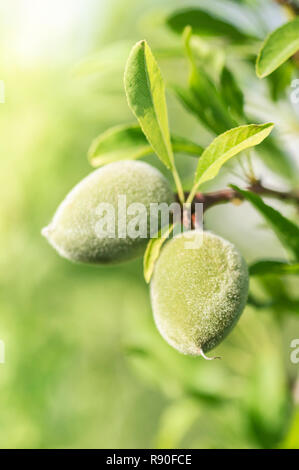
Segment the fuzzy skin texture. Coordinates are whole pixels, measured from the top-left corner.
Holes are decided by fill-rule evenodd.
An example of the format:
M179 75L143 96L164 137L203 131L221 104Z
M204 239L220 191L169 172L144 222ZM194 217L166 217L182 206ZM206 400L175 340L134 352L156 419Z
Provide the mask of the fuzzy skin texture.
M210 232L199 232L193 231L180 234L166 243L156 264L151 284L151 299L154 316L157 327L161 334L168 343L182 353L192 355L199 355L201 349L205 352L210 350L220 343L233 328L240 316L246 304L248 293L248 271L246 263L233 244ZM201 243L198 248L187 249L191 241Z
M100 219L97 210L100 203L110 203L115 207L116 228L118 215L117 210L118 195L125 195L127 199L127 207L132 203L143 203L146 207L149 221L149 203L160 203L165 202L169 204L174 201L174 195L168 182L158 170L144 162L127 160L109 164L94 171L73 188L58 208L50 225L43 229L42 233L61 256L73 261L97 264L105 264L116 263L132 259L142 255L148 241L148 238L132 238L128 236L119 239L117 229L115 238L105 237L101 238L96 235L96 225ZM127 215L127 224L133 219L135 215Z

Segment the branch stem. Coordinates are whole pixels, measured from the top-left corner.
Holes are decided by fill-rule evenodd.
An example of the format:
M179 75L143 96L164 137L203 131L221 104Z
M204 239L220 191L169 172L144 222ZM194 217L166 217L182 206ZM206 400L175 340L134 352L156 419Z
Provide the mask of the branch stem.
M275 0L276 2L277 3L281 5L289 8L295 15L299 15L299 4L295 1L297 0Z
M203 203L203 210L205 211L214 206L220 204L225 204L223 203L242 201L242 196L238 192L230 188L224 189L213 192L203 193L197 192L192 199L192 203ZM280 200L292 202L299 206L299 191L280 191L266 187L259 181L258 181L247 187L247 190L253 192L262 196L266 196L274 198ZM187 200L190 200L190 194L186 194Z

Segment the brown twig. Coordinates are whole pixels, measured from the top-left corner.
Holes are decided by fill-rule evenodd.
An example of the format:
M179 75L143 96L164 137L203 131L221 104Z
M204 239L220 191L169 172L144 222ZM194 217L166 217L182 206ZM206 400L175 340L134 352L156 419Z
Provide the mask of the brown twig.
M235 190L231 188L221 190L207 193L202 193L198 192L194 198L193 203L203 203L203 210L205 211L210 208L216 205L230 202L239 203L242 199L242 195ZM288 201L294 203L299 206L299 191L279 191L263 186L261 182L257 180L257 182L247 187L247 190L251 191L262 196L266 196L274 198L279 200Z
M275 0L276 2L277 3L290 9L295 15L299 15L299 4L294 0Z

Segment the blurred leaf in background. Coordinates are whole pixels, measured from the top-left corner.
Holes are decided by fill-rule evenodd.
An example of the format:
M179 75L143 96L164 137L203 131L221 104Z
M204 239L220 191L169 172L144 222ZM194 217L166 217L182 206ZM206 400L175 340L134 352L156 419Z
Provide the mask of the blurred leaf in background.
M170 28L182 7L180 0L148 0L104 0L52 1L12 0L0 5L0 27L1 79L5 80L6 102L0 105L1 149L0 220L1 254L0 339L5 342L6 362L0 365L0 447L19 448L87 447L110 448L218 448L258 448L273 447L298 448L298 366L290 361L290 341L299 334L298 275L278 272L251 278L251 293L254 300L246 309L236 329L217 350L224 360L209 364L198 358L182 356L165 343L154 326L147 289L143 277L141 260L117 267L105 268L71 264L57 256L40 235L41 228L48 223L56 207L70 189L92 170L85 158L92 140L113 126L132 124L132 115L127 105L123 84L123 73L128 51L138 40L147 39L159 61L165 81L190 94L188 81L189 69L182 37ZM227 109L228 82L243 93L245 116L260 116L254 96L261 96L271 104L268 82L261 84L255 75L252 59L261 45L254 31L247 32L248 12L256 30L269 31L286 21L283 11L272 0L233 2L190 2L190 7L202 10L211 27L224 19L228 7L234 28L223 26L216 39L209 30L200 45L211 53L220 47L227 68L219 67L220 60L209 75L202 74L201 79L209 82L215 98L223 88L227 125L243 114L243 99L233 104L235 110ZM284 259L284 253L274 233L263 225L264 221L247 201L241 206L215 207L206 217L206 227L236 244L250 264L262 259ZM289 188L298 171L298 155L288 146L287 155L275 136L276 151L263 147L268 158L256 157L254 163L261 175L271 184ZM200 147L209 146L217 129L208 128L200 115L198 120L187 112L169 90L166 95L171 132ZM288 116L288 125L277 124L278 131L295 147L298 140L298 120L288 101L288 72L274 94L283 97L283 106ZM176 153L176 162L185 187L191 184L197 162L182 149ZM239 167L236 161L232 166L223 168L215 180L205 186L212 189L239 182L230 172ZM270 200L270 204L298 226L298 215L291 205ZM262 109L261 122L276 120L271 107ZM163 165L156 157L150 156L151 162L164 172ZM196 93L203 95L198 81L192 85ZM233 38L222 38L229 31ZM216 123L213 114L208 122Z

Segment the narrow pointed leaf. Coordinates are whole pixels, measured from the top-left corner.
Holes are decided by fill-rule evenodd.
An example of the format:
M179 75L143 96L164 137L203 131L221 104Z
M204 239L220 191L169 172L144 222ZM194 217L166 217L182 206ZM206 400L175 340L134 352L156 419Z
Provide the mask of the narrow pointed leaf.
M167 109L165 95L165 85L158 65L146 41L142 40L133 47L127 62L124 79L125 83L125 88L129 106L138 120L145 135L157 155L168 168L174 169L174 161L169 132Z
M206 149L199 160L196 172L194 188L196 188L203 183L212 179L216 176L223 165L230 159L241 152L262 142L271 132L274 126L272 123L268 123L261 125L257 125L253 124L241 126L231 129L215 138L211 144Z
M172 224L168 229L161 231L160 230L157 238L152 238L149 242L146 249L144 256L143 262L144 270L144 277L147 283L149 283L154 269L155 264L159 256L161 248L166 240L172 232L174 227Z
M192 100L198 109L202 109L206 117L206 121L210 123L210 127L215 129L216 134L222 133L231 128L237 126L238 123L232 118L222 96L217 89L215 84L203 68L195 68L193 65L189 81L189 88L192 95Z
M259 78L263 78L269 75L286 61L299 50L299 16L293 20L285 24L277 29L268 36L263 44L258 56L256 66L256 73Z
M188 139L186 139L176 135L171 135L171 139L173 150L176 153L184 153L188 155L196 157L200 157L204 150L205 149L201 146Z
M221 93L227 107L236 113L239 117L244 117L244 95L231 71L225 66L222 71L220 79Z
M152 148L138 125L133 125L129 126L125 125L126 126L117 126L107 130L96 138L91 145L88 152L88 158L91 164L95 167L123 159L137 159L153 152Z
M294 165L291 157L288 153L286 149L281 148L277 141L270 137L261 143L259 147L259 155L263 161L271 170L290 181L295 177L296 173L294 170ZM191 112L194 116L198 118L205 127L216 134L224 132L227 128L220 130L219 127L221 123L215 123L212 115L208 108L205 110L201 103L201 106L194 95L188 90L176 85L172 85L171 89L177 98L187 111Z
M204 100L201 99L199 93L199 87L196 94L191 88L187 89L177 85L172 85L171 89L186 110L190 112L210 131L216 134L222 133L231 127L235 127L236 123L224 109L222 106L221 114L221 118L219 118L219 110L218 106L213 106L216 104L215 97L210 95L209 91L206 87L202 87L202 91L205 96Z
M242 190L233 184L232 187L242 195L244 199L250 202L264 218L272 228L283 245L290 254L292 258L299 261L299 227L292 222L275 209L265 203L260 196L249 191Z
M276 102L280 99L284 99L289 92L289 88L292 82L292 77L296 69L295 63L291 62L292 61L287 61L278 68L271 74L268 77L268 85L271 97L274 102Z
M191 108L195 110L197 115L200 119L209 129L214 131L217 135L239 125L231 116L227 105L224 100L222 95L219 91L214 79L206 72L203 64L199 65L196 60L193 50L191 41L192 37L192 29L189 25L184 31L183 35L184 39L186 53L189 61L190 70L189 83L189 89L187 95L183 91L183 96L181 98L186 106L190 108L191 102Z
M179 100L186 110L192 113L195 117L199 119L202 124L208 129L217 134L218 132L218 125L216 126L213 118L210 113L206 112L206 110L198 101L191 91L183 88L183 87L174 84L171 88L175 95Z
M99 135L92 143L88 152L88 158L92 166L97 167L114 161L131 159L130 160L141 158L154 152L141 129L137 124L130 125L122 125L111 128ZM203 148L195 143L187 139L172 135L171 139L174 152L179 152L198 157L202 154Z
M299 263L293 264L287 263L282 261L270 260L261 260L252 264L249 269L250 275L266 275L270 274L285 275L285 274L292 275L299 275Z
M202 36L209 36L224 37L232 41L243 41L249 38L251 36L240 30L234 25L199 8L187 7L188 8L183 8L176 11L167 17L166 22L171 29L177 33L181 34L186 26L191 26L194 34Z

